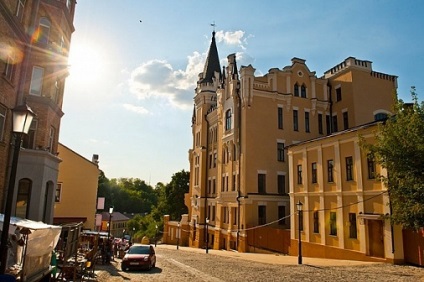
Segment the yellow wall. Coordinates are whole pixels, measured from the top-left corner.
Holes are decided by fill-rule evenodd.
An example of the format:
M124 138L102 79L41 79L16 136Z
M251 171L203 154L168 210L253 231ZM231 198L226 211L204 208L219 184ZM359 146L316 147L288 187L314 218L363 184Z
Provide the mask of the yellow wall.
M83 228L94 230L95 228L95 219L97 199L97 193L99 170L98 165L86 159L62 144L59 143L58 150L59 156L62 160L59 167L58 183L62 184L61 198L60 201L55 203L54 217L67 218L85 217L88 221L84 222Z

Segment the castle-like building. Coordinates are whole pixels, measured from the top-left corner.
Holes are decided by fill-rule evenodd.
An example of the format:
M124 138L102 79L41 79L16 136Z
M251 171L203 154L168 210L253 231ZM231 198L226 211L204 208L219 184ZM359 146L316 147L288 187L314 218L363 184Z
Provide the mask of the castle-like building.
M195 92L192 125L193 144L189 151L190 171L190 185L184 201L189 209L187 222L189 231L188 243L192 247L250 251L252 246L249 242L248 231L260 227L287 230L293 227L296 213L296 200L302 199L304 205L310 190L297 186L298 177L310 172L309 180L321 181L317 173L318 167L301 166L298 153L295 148L289 160L287 148L303 141L315 139L322 140L376 120L384 119L392 110L393 97L397 88L397 77L374 71L371 62L350 57L327 71L320 77L310 70L303 59L293 58L290 65L281 68L272 68L264 76L255 76L255 68L251 65L238 67L235 53L227 57L227 65L221 69L214 32L204 70L199 76ZM307 208L319 208L319 196L315 204ZM329 221L322 219L323 233ZM320 244L326 244L325 240L312 237ZM313 214L305 219L313 225ZM291 239L297 239L292 228ZM342 171L334 171L335 178ZM335 247L348 245L334 243ZM321 198L323 205L324 193ZM330 192L337 194L336 190Z

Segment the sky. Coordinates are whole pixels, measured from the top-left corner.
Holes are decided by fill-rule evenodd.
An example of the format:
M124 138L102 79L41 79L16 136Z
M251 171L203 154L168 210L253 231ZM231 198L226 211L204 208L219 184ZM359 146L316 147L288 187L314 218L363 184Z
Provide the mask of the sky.
M69 61L70 73L66 83L59 142L91 161L93 154L99 154L99 166L107 178L138 178L153 186L160 182L169 183L173 175L183 169L189 171L188 151L192 146L191 118L193 109L193 101L198 75L203 69L214 28L221 66L226 66L226 56L236 53L238 66L252 65L256 70L255 75L264 75L272 68L283 68L291 64L291 59L295 57L306 60L306 65L320 77L328 70L351 56L361 60L372 61L374 71L398 76L398 95L406 102L411 102L410 87L415 86L420 102L424 96L424 30L424 1L360 0L350 1L328 0L324 1L280 0L255 1L187 0L77 0Z

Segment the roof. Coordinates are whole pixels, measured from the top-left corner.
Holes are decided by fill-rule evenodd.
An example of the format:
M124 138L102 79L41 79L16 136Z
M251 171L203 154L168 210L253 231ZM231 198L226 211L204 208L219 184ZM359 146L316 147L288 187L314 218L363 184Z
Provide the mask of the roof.
M212 39L208 54L204 68L203 73L203 78L201 82L205 82L212 83L215 75L215 71L221 74L221 70L218 53L216 45L215 36L215 30L212 34Z
M113 212L112 215L111 221L125 221L129 220L129 218L121 213L119 212ZM111 215L107 212L103 212L101 213L102 217L102 221L109 221L109 216Z
M376 120L378 121L374 121L344 130L336 132L335 132L330 135L323 136L307 140L293 144L285 146L285 149L289 149L289 148L305 144L313 142L320 140L327 139L327 138L340 135L350 132L359 131L357 130L364 129L370 127L375 126L378 124L385 122L381 120Z

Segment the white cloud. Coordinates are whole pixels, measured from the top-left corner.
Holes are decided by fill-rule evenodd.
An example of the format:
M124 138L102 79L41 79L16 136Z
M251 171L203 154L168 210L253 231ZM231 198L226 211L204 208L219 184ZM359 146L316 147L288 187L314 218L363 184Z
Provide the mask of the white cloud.
M223 42L226 44L231 45L235 45L240 47L243 49L245 49L244 45L242 44L244 41L245 45L247 42L243 39L245 32L240 30L232 32L231 31L223 32L225 31L220 31L216 32L216 35L215 35L217 42Z
M123 104L123 107L128 110L139 114L149 114L149 111L143 107L139 106L135 106L130 104Z
M188 63L185 70L174 70L172 66L166 61L162 60L152 60L145 63L132 71L129 83L131 91L136 94L139 99L158 98L165 98L173 105L180 108L191 108L193 103L194 91L198 75L203 69L205 55L195 52L190 56L188 56Z
M194 93L198 76L203 70L207 54L195 51L187 57L187 65L185 69L174 69L172 65L165 60L154 59L144 63L135 69L130 74L129 86L131 91L140 99L164 99L174 106L183 109L192 109ZM243 37L246 32L240 30L232 32L217 31L216 36L217 42L221 42L232 47L243 51L237 53L237 58L239 65L247 65L252 63L254 59L246 53L247 39L252 36ZM136 107L127 105L126 108L136 111ZM149 112L144 107L140 113ZM222 65L227 65L226 59Z

